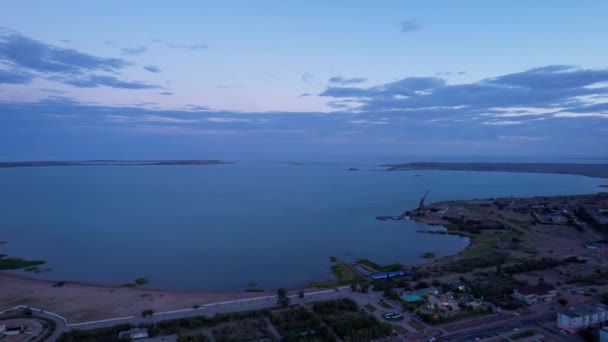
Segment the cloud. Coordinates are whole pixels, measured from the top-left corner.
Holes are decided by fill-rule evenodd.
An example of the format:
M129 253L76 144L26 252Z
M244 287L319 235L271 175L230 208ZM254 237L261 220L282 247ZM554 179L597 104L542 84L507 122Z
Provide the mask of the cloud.
M608 86L600 85L608 80L608 69L585 69L572 66L554 65L485 79L467 84L449 85L444 79L435 77L408 77L398 81L365 88L359 87L349 87L331 86L318 95L328 97L357 99L361 104L356 110L367 112L388 111L428 111L439 109L461 115L484 115L505 114L504 109L517 107L530 108L530 115L538 115L532 109L540 110L544 108L544 113L562 111L599 111L608 107L605 102L597 103L602 96L608 94Z
M137 116L121 115L107 115L106 118L107 121L116 122L143 122L166 123L176 124L179 123L192 123L198 121L193 119L183 119L172 117L157 115L148 114L148 115Z
M365 82L368 79L359 77L351 78L345 78L341 76L333 76L335 77L331 77L328 81L331 83L343 85L357 84Z
M348 123L353 124L376 124L380 125L389 124L389 122L383 121L374 121L363 119L359 119L357 120L353 120L347 121Z
M483 124L488 125L516 125L523 124L523 121L517 121L503 120L501 121L489 121L483 122Z
M63 73L81 73L85 71L108 71L113 72L127 67L130 63L120 59L98 57L76 51L72 49L67 49L54 46L31 39L20 34L9 30L2 30L0 33L0 60L11 65L38 72Z
M15 71L4 70L0 70L0 84L25 84L29 83L34 79L34 75L25 72Z
M174 95L174 93L172 92L165 91L163 92L157 93L160 95L164 95L168 96L170 95Z
M308 83L314 79L315 78L314 75L313 75L309 73L302 73L301 76L301 81L307 83Z
M179 49L198 50L203 50L208 48L209 47L205 44L169 44L168 46L171 48Z
M105 86L114 88L129 89L151 89L160 88L160 86L134 81L130 82L120 80L115 77L111 76L95 75L90 75L85 77L79 78L72 78L62 79L52 78L52 80L57 80L70 85L81 88L93 88L101 86Z
M314 94L307 93L303 93L298 96L299 97L308 97L313 95Z
M154 73L158 73L162 71L156 66L152 65L147 65L149 66L144 66L143 68L148 71Z
M239 118L221 117L210 117L205 120L209 122L220 123L224 123L243 122L253 122L253 120L252 119L244 118Z
M422 25L417 20L413 19L409 19L404 21L403 21L399 24L400 26L400 30L405 33L417 31L422 29Z
M97 72L105 72L115 74L133 64L123 59L99 57L80 52L73 49L68 49L55 46L38 41L22 35L12 30L0 28L0 65L7 66L15 71L3 72L4 82L21 83L27 83L36 78L41 78L83 88L91 88L101 86L126 89L143 89L160 88L159 86L138 82L123 81L115 76L102 75Z
M138 46L140 47L126 48L122 48L121 50L121 54L126 55L139 55L147 51L147 47L143 46Z

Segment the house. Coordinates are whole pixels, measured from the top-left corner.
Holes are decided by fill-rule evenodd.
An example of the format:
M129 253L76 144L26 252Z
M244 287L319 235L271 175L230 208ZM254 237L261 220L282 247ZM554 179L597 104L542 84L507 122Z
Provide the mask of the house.
M452 290L453 291L457 291L464 292L466 289L466 284L461 281L453 281L455 282L451 282L449 285Z
M584 308L571 309L564 312L558 313L557 320L557 325L559 329L562 329L571 333L575 333L582 329L589 327L598 327L603 323L608 321L608 309L605 305L597 304L594 306L588 306Z
M514 290L513 297L529 305L540 303L547 303L552 302L556 295L556 291L554 285L544 284L537 284L539 285L527 286L521 287Z
M128 331L124 331L119 333L118 338L121 340L127 340L125 339L132 340L148 338L149 335L147 329L146 329L135 328Z

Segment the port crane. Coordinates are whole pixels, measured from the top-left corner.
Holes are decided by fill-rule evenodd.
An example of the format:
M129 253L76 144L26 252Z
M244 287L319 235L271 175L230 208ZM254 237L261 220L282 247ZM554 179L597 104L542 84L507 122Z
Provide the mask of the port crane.
M420 210L424 210L425 208L424 202L425 202L427 196L429 191L427 190L423 197L420 200L418 209Z

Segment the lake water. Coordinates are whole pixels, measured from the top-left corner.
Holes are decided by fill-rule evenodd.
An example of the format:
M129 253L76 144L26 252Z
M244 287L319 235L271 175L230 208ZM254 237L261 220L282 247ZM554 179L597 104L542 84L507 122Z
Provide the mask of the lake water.
M381 222L374 219L378 215L395 215L416 207L421 196L428 189L430 202L454 199L593 193L602 190L596 186L608 181L581 176L509 173L432 171L384 172L369 164L309 163L299 166L275 162L241 162L236 164L212 166L150 166L26 168L0 169L0 240L8 241L0 250L12 256L46 260L51 271L31 276L42 278L118 285L142 276L150 279L150 287L189 290L244 290L249 282L257 282L259 287L270 290L280 287L299 288L312 281L331 278L329 256L349 261L364 257L380 263L415 263L424 261L419 255L432 251L439 257L456 253L466 247L467 240L456 236L421 234L415 230L433 229L413 221ZM343 171L349 167L358 167L362 171L354 172Z

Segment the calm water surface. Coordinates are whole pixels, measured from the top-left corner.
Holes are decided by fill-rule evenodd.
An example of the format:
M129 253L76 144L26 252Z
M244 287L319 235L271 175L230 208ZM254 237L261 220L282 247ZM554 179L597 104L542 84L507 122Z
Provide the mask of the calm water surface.
M389 172L373 171L376 167L356 164L314 163L298 166L281 163L242 162L237 164L213 166L152 166L28 168L0 169L0 240L8 241L0 250L13 256L46 260L52 271L34 275L41 278L111 284L131 282L141 276L151 279L150 287L192 290L243 290L251 282L257 282L259 287L272 290L278 287L298 288L311 281L331 278L329 256L351 261L362 256L380 263L396 262L411 263L424 261L418 256L429 251L441 256L454 254L466 247L467 240L459 237L415 233L429 227L412 221L382 222L373 219L378 215L394 215L415 207L421 195L429 188L429 201L506 196L580 194L602 191L596 186L607 180L568 175L435 171ZM349 167L360 167L360 172L342 171Z

